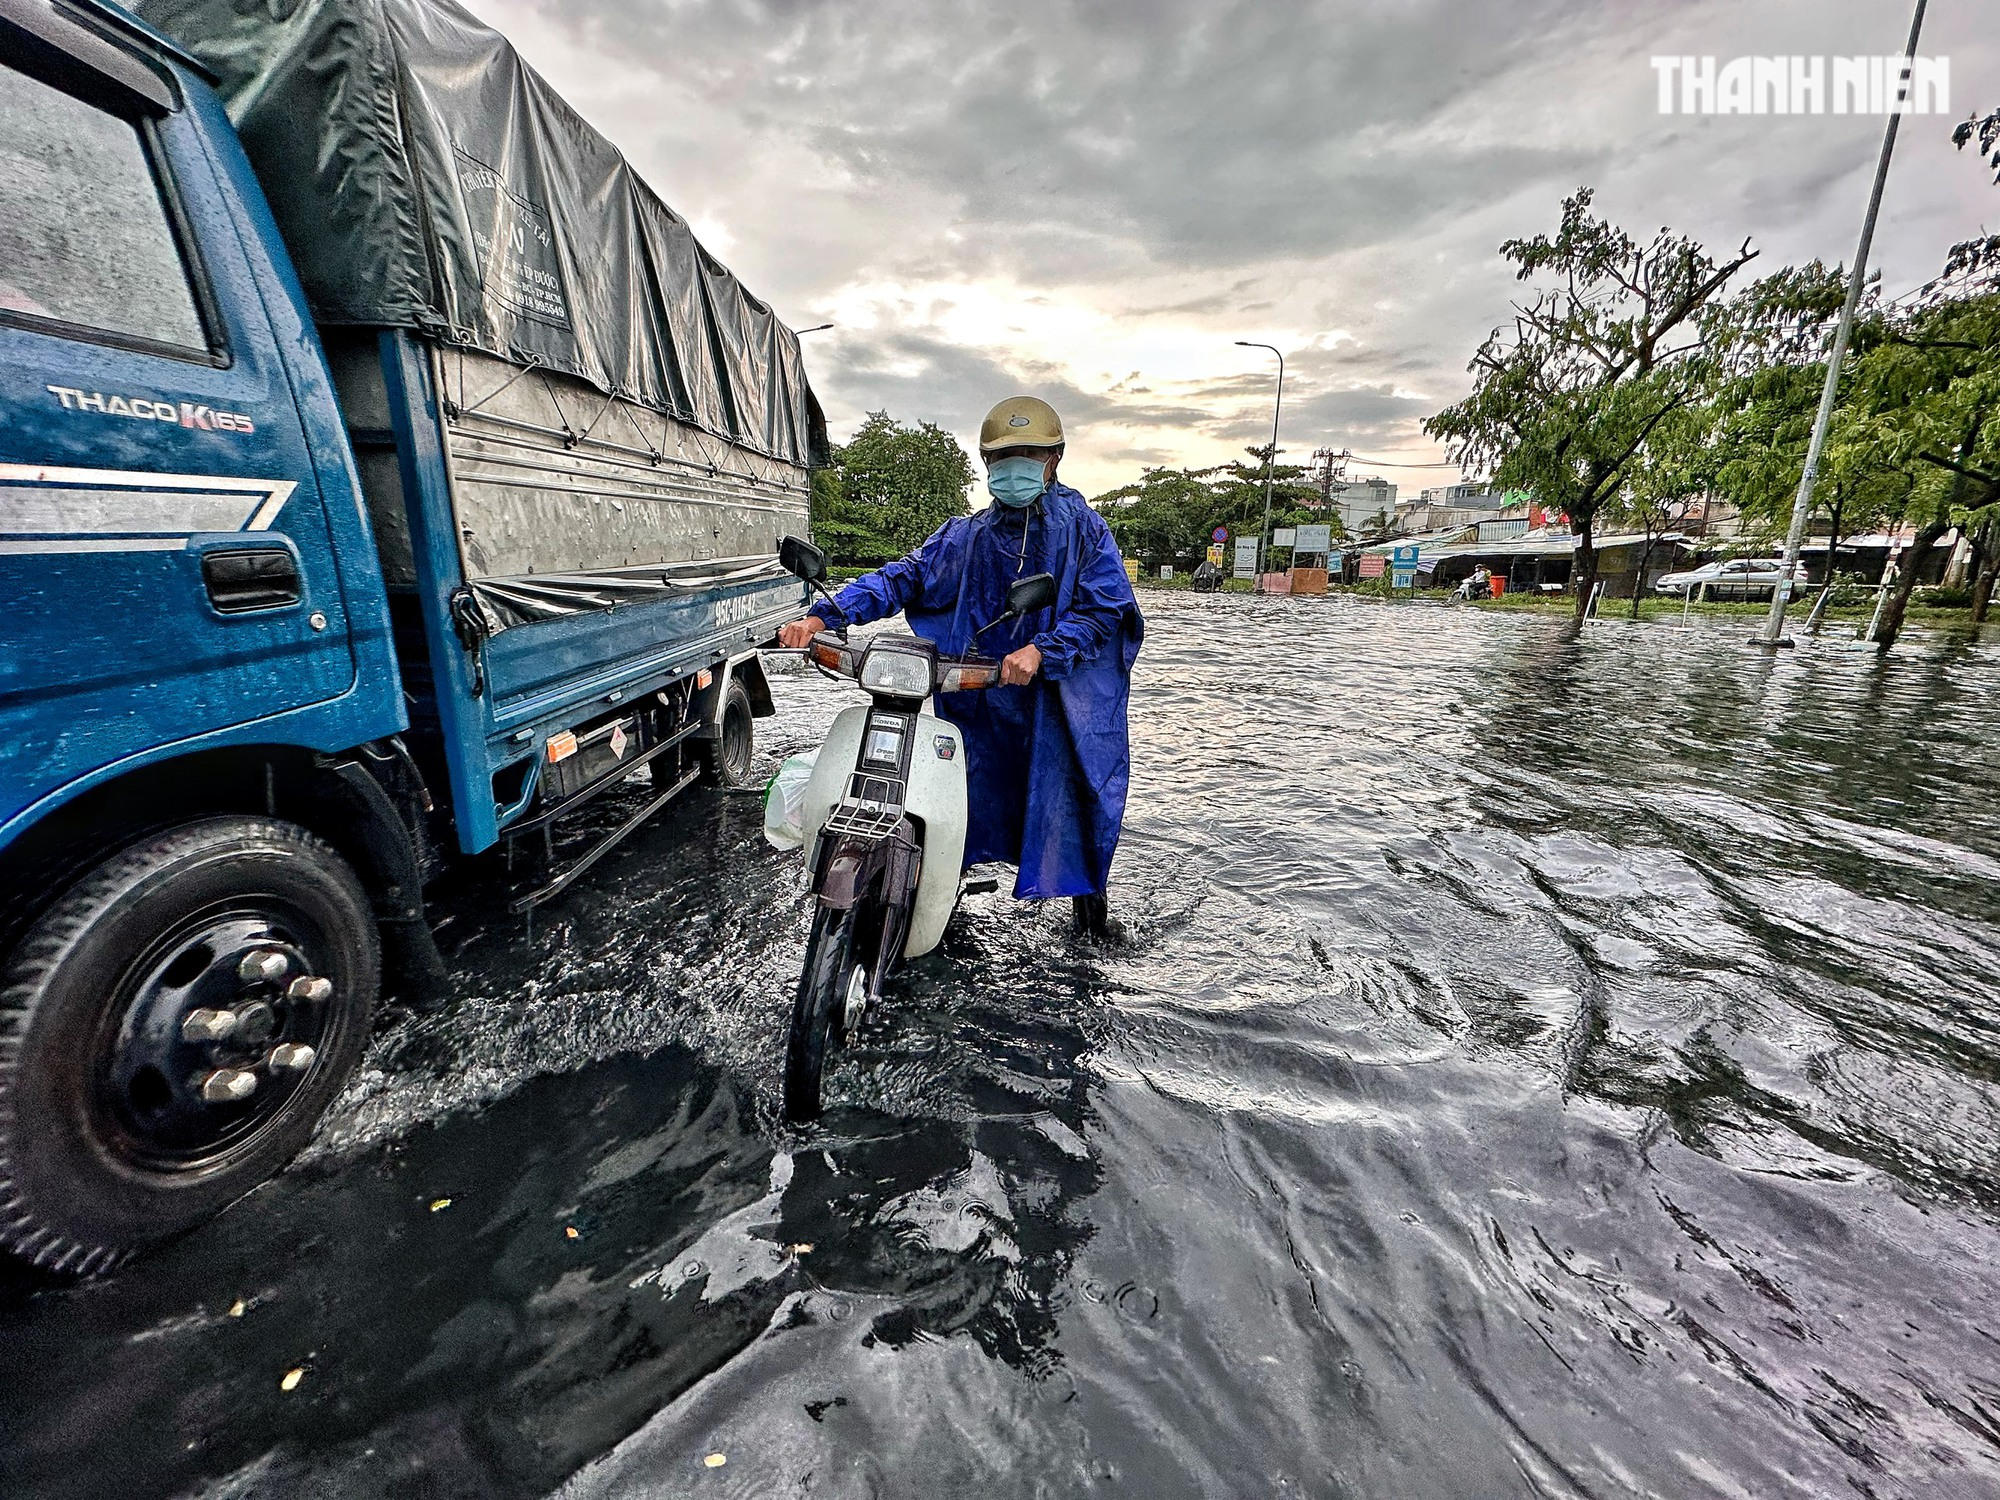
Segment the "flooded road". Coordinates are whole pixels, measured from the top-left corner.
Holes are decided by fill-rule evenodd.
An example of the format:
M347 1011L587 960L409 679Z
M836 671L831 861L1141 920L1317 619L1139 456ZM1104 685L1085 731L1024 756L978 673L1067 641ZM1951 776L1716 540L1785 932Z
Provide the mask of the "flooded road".
M795 1135L775 1124L777 1059L805 930L795 859L762 844L756 799L693 796L593 872L526 935L474 884L452 895L444 934L462 999L445 1014L389 1024L308 1157L211 1226L98 1284L0 1289L0 1445L9 1496L1235 1496L1972 1496L2000 1489L2000 643L1915 634L1888 659L1830 639L1768 660L1744 647L1742 623L1687 631L1606 623L1572 643L1554 621L1433 608L1153 594L1134 707L1134 792L1111 899L1127 945L1078 948L1060 912L979 895L830 1077L824 1126ZM814 744L845 691L797 672L776 682L782 717L760 725L766 757Z

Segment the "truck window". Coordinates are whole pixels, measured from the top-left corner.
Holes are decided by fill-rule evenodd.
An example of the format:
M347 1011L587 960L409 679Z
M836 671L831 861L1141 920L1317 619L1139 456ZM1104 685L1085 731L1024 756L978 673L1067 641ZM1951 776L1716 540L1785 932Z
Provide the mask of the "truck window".
M176 237L136 124L0 64L0 268L0 314L15 319L36 319L205 354L208 346Z

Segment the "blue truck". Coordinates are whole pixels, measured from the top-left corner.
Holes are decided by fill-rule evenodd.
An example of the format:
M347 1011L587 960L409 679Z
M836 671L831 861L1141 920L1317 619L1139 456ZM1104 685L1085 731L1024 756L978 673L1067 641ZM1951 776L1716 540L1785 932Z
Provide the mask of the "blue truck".
M0 1184L0 1249L58 1273L91 1273L200 1222L281 1167L303 1144L358 1059L382 994L440 1004L445 972L425 917L425 887L452 861L529 839L608 788L625 787L614 830L557 862L536 853L513 904L531 909L694 780L747 781L754 718L773 711L755 648L801 610L802 587L775 564L781 538L807 532L809 478L826 438L791 332L709 255L619 156L493 33L448 0L303 0L287 6L160 0L131 13L100 0L0 0Z

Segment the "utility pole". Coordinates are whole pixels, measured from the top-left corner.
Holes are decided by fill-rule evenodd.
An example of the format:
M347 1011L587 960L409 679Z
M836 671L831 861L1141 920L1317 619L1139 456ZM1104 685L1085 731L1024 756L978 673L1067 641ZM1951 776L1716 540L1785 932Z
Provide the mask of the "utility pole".
M1322 447L1313 453L1312 458L1321 494L1321 509L1332 508L1332 494L1335 484L1344 478L1346 464L1352 457L1350 449L1334 450Z
M1822 450L1837 397L1838 382L1865 279L1870 248L1904 104L1911 84L1906 72L1887 122L1848 288L1828 360L1828 368L1787 533L1781 577L1775 589L1765 629L1756 640L1768 649L1784 644L1783 629L1786 608L1811 506ZM1906 70L1914 57L1928 0L1916 0L1909 36L1903 55ZM1834 560L1829 553L1827 565L1830 571Z
M1261 586L1270 525L1275 458L1278 447L1279 418L1281 410L1284 373L1284 355L1274 345L1238 340L1237 346L1268 349L1278 357L1278 373L1271 442L1266 461L1264 519L1259 538L1257 557L1257 571Z

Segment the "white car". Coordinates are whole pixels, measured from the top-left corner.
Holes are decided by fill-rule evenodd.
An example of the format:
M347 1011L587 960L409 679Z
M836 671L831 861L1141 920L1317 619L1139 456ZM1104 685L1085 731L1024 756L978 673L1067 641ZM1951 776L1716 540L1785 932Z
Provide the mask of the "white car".
M1714 599L1745 599L1770 596L1785 577L1783 559L1732 559L1708 563L1694 569L1662 575L1655 583L1655 590L1663 594L1701 596L1705 587L1707 597ZM1793 591L1807 582L1807 568L1801 563L1794 566L1792 574Z

